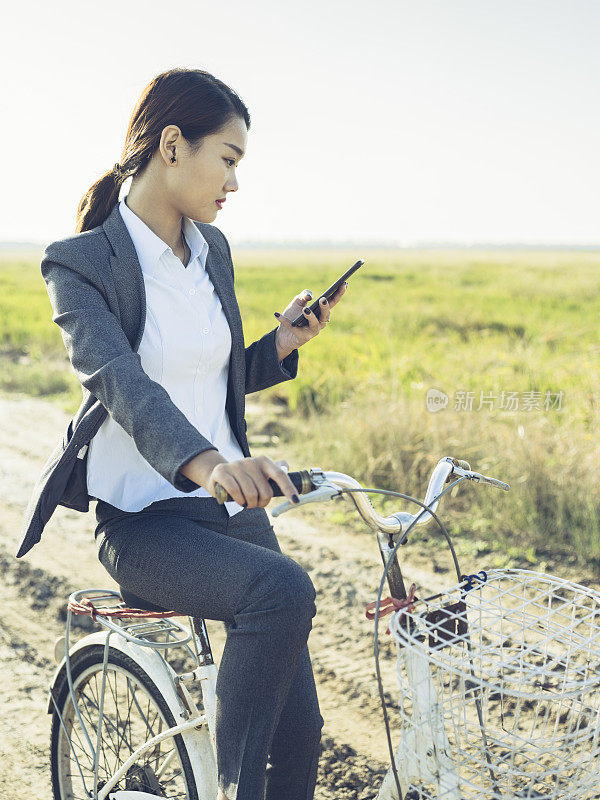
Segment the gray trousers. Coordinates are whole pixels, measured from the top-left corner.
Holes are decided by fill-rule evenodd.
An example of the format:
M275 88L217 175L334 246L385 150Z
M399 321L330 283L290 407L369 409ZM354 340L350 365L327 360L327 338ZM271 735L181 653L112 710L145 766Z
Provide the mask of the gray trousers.
M218 786L230 800L313 800L324 720L321 716L307 642L316 610L316 593L309 575L295 560L283 554L264 508L245 509L232 517L211 497L184 497L157 501L138 512L125 512L99 499L96 505L98 558L110 575L125 589L163 608L225 623L227 637L219 667L216 689L216 739Z

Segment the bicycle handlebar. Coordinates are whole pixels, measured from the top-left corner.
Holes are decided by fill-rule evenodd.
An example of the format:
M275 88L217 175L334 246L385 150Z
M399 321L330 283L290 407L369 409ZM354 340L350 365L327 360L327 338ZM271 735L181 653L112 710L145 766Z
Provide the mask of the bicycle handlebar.
M340 489L362 489L362 485L351 476L333 471L323 471L320 467L286 473L298 491L300 498L300 504L293 504L287 501L275 507L271 512L273 516L277 516L291 509L310 502L320 502L341 495ZM510 490L510 485L497 479L472 471L468 462L455 459L451 457L443 457L438 463L432 472L428 485L424 502L434 513L439 502L439 496L444 484L453 476L466 478L477 483L486 483L506 491ZM359 491L348 493L365 523L374 530L386 533L395 534L402 532L418 518L417 524L422 524L431 518L430 512L420 508L414 515L401 510L385 518L376 512L367 494ZM216 499L220 504L233 499L218 482L215 486ZM272 479L268 479L273 491L273 496L282 496L283 492Z

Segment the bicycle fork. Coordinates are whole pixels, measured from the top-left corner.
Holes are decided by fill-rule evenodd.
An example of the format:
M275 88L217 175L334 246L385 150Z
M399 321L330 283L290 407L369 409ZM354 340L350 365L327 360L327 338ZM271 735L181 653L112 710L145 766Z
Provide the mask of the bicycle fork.
M437 797L446 800L461 800L458 775L451 758L449 742L444 726L442 711L437 698L427 657L423 652L398 645L398 678L403 667L407 677L412 708L410 722L402 726L400 743L394 754L394 760L384 778L376 800L399 800L394 771L395 765L403 796L407 793L411 785L416 787L425 783L435 784L437 788ZM407 595L401 569L396 555L390 565L387 578L392 598L406 599ZM378 532L378 541L384 565L388 564L395 547L392 535Z

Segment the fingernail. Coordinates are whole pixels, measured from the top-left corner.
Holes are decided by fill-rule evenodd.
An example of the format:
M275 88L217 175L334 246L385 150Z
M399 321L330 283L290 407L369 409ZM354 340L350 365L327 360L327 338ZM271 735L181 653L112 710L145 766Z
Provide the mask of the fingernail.
M275 311L274 315L277 319L278 318L282 315L280 313L276 312Z
M299 501L299 497L297 494L293 494L292 497L292 501L297 504L297 503L301 502Z
M321 301L324 305L327 304L327 299L325 298L321 298Z
M304 309L304 313L307 315L311 314L310 313L310 309L305 307Z
M309 290L308 290L304 293L310 298L314 297L313 296L312 292Z

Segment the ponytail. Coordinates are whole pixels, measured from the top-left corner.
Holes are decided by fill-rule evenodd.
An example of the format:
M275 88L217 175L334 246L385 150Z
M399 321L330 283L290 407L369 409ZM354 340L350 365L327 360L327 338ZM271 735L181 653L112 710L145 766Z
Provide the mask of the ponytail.
M76 233L89 230L103 223L117 202L121 185L124 179L121 175L117 175L113 168L95 182L81 199L77 210Z
M84 232L100 225L105 221L118 201L121 186L125 179L140 172L147 164L158 148L163 129L170 124L177 125L195 152L200 146L204 137L219 131L235 116L242 118L249 129L250 125L249 112L239 96L227 85L206 71L195 69L174 68L156 76L143 91L134 109L129 123L120 164L116 164L91 186L78 204L75 233Z

